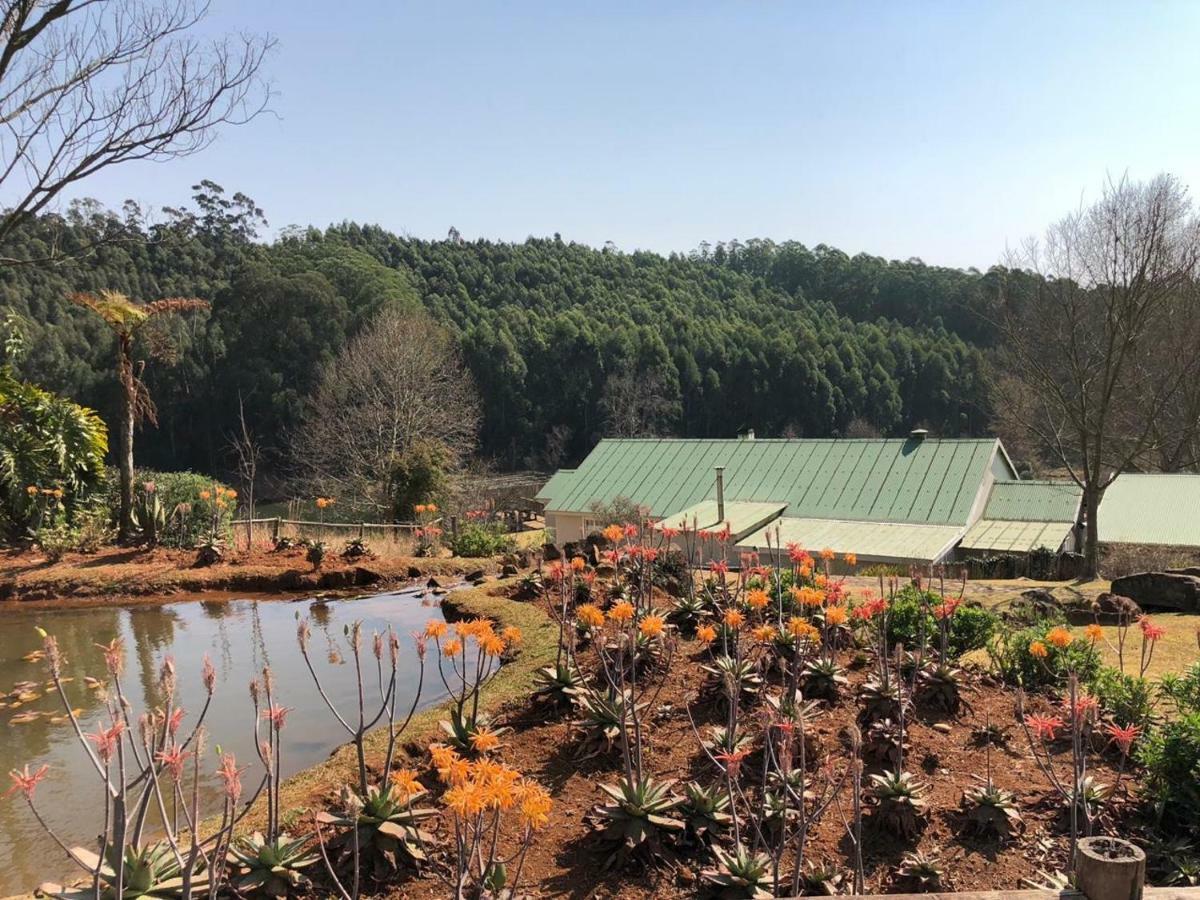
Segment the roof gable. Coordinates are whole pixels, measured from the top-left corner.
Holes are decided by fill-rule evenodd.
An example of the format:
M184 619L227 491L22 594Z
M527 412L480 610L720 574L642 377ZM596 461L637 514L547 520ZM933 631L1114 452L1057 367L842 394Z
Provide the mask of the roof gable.
M603 439L576 470L566 491L546 504L550 510L584 512L594 503L625 497L649 509L652 516L664 516L706 500L715 499L715 466L725 466L725 500L787 503L789 516L851 520L965 524L999 443L994 440L925 439L866 440L834 439L764 440Z

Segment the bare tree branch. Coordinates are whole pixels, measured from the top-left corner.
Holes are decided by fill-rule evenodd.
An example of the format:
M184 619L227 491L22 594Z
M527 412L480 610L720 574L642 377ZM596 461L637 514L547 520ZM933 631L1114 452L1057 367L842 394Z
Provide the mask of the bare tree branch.
M272 38L238 34L204 42L188 35L209 12L206 0L9 0L0 10L0 185L7 204L0 214L0 243L29 217L44 211L66 188L110 166L136 160L161 160L193 154L213 142L218 125L247 123L265 109L271 93L259 75L265 56L275 44Z

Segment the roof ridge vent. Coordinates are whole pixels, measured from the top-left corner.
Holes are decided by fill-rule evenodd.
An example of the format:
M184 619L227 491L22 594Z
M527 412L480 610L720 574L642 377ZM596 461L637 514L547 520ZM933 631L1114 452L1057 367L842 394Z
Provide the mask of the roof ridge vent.
M924 428L915 428L911 430L909 435L910 439L917 441L922 441L926 439L928 435L928 430Z

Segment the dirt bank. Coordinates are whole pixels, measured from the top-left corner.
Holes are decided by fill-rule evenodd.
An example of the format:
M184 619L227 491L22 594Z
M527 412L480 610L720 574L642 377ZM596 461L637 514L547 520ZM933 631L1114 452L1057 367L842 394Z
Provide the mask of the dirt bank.
M212 567L195 567L195 551L109 547L90 555L70 554L53 563L34 551L7 551L0 555L0 602L70 602L74 605L118 603L151 596L178 599L178 595L224 592L282 593L351 590L368 586L384 587L426 577L470 574L477 570L492 571L497 567L489 560L446 558L382 557L348 561L330 553L320 570L315 570L304 559L304 550L238 552Z

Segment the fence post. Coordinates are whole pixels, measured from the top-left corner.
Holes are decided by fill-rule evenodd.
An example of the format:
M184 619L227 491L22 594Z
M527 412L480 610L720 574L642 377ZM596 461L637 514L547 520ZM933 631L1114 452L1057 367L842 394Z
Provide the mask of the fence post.
M364 537L366 524L365 522L360 522L358 537L361 541Z
M279 540L281 521L281 517L277 516L273 519L272 530L272 538L273 542Z
M450 528L452 539L456 543L458 535L458 519L457 515L452 515L450 518Z
M1145 882L1146 856L1141 848L1123 839L1107 837L1089 837L1080 839L1077 843L1074 862L1078 887L1089 900L1141 900Z

